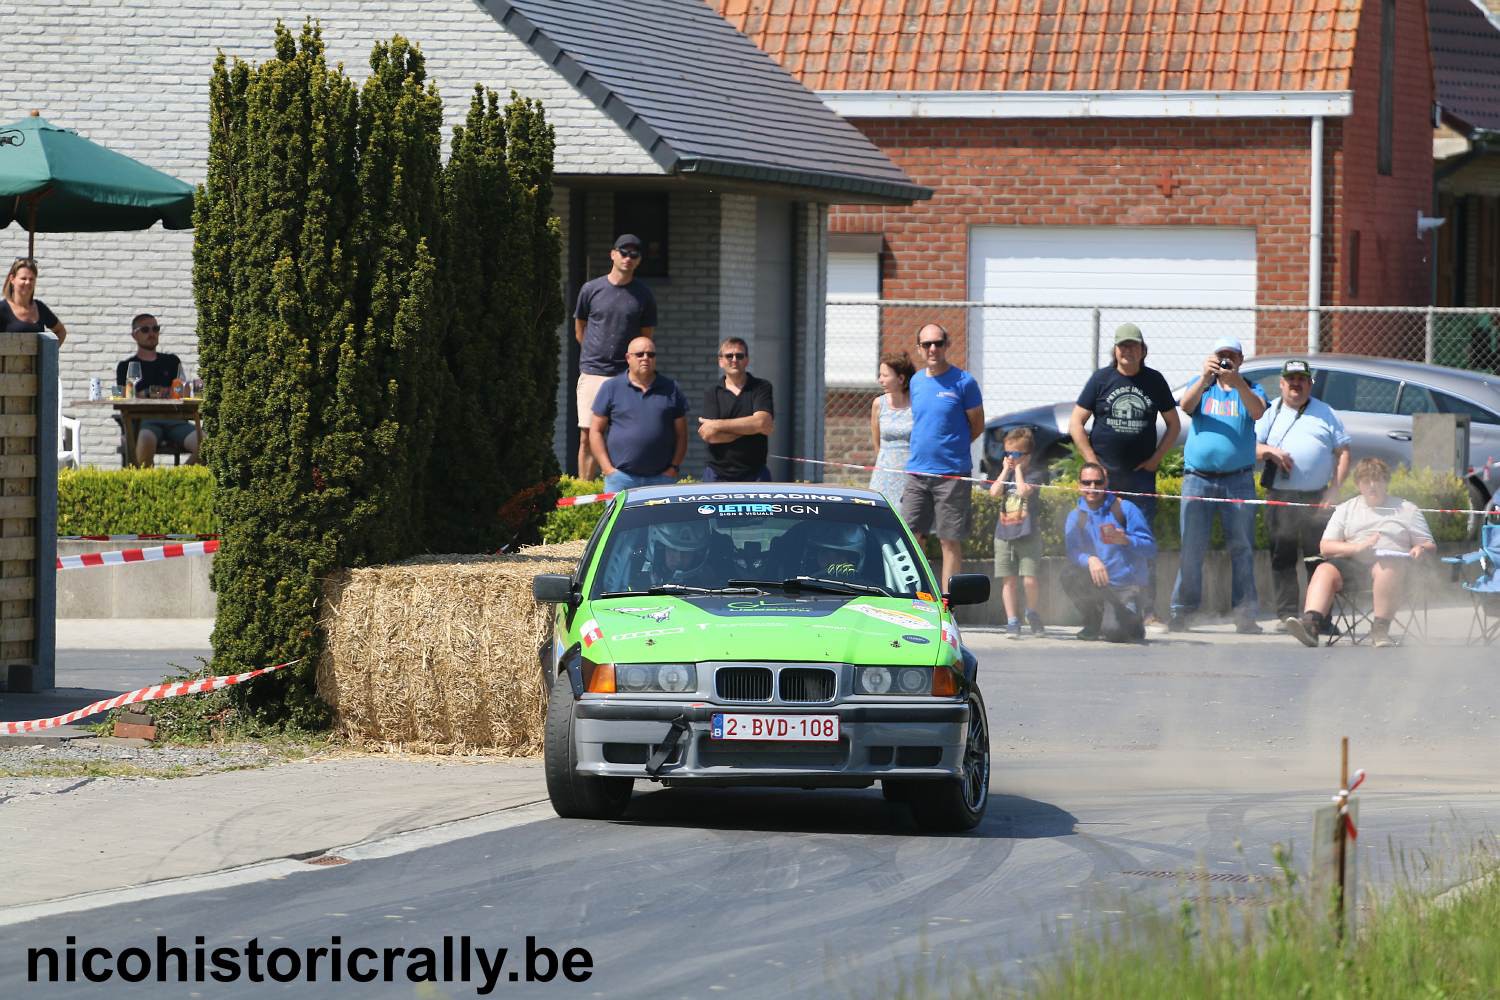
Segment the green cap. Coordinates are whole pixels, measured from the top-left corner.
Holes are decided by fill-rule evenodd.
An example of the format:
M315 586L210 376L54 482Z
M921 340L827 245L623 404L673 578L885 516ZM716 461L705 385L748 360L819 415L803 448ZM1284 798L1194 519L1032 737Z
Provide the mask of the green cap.
M1300 375L1311 378L1312 372L1309 364L1305 360L1297 359L1293 359L1285 362L1281 372L1282 376Z
M1144 339L1141 331L1138 326L1132 323L1125 323L1116 328L1114 342L1117 345L1131 341L1144 343Z

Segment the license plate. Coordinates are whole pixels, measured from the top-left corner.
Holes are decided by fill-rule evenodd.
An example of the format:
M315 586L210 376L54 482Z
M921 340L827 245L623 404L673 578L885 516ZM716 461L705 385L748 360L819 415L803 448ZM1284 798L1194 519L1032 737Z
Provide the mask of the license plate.
M714 713L711 718L711 738L718 740L820 742L837 742L839 738L839 719L837 715L772 715L737 713Z

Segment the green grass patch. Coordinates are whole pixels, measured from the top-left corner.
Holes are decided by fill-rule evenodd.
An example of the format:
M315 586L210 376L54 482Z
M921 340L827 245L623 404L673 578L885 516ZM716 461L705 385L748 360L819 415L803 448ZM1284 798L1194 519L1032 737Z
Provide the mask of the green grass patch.
M97 778L144 777L168 779L193 776L201 770L182 765L174 765L164 768L150 768L127 762L118 762L67 760L51 760L47 761L36 761L14 766L0 766L0 777L13 778Z

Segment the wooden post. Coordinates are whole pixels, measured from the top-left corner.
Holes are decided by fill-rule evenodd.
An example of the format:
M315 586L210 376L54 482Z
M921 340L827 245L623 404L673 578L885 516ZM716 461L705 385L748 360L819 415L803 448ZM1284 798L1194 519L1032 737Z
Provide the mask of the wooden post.
M36 692L53 687L53 633L55 614L55 551L57 396L56 339L50 334L0 334L0 687L13 692Z

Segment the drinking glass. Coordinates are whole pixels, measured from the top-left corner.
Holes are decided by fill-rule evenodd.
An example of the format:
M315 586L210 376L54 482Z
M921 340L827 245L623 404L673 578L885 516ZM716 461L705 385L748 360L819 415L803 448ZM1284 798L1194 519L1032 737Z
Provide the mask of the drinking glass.
M126 373L126 398L138 398L139 384L143 376L141 363L135 359L128 363Z

